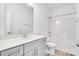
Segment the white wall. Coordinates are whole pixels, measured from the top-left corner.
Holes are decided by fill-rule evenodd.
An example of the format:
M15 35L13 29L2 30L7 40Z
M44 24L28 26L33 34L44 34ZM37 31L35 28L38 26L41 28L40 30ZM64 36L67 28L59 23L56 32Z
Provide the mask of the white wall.
M76 4L74 3L75 4L70 4L66 6L62 6L61 8L61 6L58 8L52 9L52 16L56 16L65 14L74 13L76 12Z
M75 18L76 14L73 14L71 13L76 13L76 8L75 4L71 4L71 5L64 6L59 8L53 9L52 10L52 14L50 15L54 18L52 18L51 28L51 32L52 38L51 38L53 42L56 42L57 43L57 47L62 49L70 51L73 50L75 43ZM56 24L56 21L60 21L60 24ZM67 15L65 14L72 14L72 15ZM63 16L62 17L62 15L63 15ZM55 16L57 17L54 17Z
M50 12L51 10L45 6L39 3L37 4L35 4L34 9L34 22L33 20L34 27L33 25L34 29L33 28L34 32L34 33L38 33L46 36L48 35L47 26L47 19L50 15Z
M32 21L33 21L33 10L29 8L23 4L20 4L20 3L11 3L11 4L6 4L6 31L8 35L8 32L11 32L12 34L19 33L19 31L23 31L26 32L27 28L29 32L32 32L32 26L28 27L29 25L28 26L26 24L29 24L32 25ZM24 25L25 24L25 25Z
M75 37L76 43L79 43L79 3L77 3L76 6L76 10L77 12L76 17L75 28Z
M0 36L4 36L5 34L5 4L1 3L0 4Z

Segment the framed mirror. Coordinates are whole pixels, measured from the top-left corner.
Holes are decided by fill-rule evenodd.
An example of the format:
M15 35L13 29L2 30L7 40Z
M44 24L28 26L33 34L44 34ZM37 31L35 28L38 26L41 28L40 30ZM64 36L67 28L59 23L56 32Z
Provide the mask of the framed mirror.
M21 33L26 34L34 32L33 31L33 7L29 5L26 3L6 3L5 6L6 22L5 21L6 24L5 25L6 29L5 27L5 33L6 35L13 34L23 34Z

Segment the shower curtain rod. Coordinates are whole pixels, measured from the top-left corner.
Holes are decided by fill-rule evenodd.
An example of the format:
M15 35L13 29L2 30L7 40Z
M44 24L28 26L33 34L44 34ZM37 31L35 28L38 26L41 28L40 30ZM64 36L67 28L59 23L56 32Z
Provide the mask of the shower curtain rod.
M66 16L64 15L69 15L78 14L75 12L73 13L66 14L54 16L51 18L57 17Z

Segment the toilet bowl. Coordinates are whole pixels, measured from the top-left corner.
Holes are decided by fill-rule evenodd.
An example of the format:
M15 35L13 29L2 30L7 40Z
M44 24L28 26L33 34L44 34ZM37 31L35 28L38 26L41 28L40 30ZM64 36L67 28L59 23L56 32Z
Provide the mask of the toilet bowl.
M47 42L47 49L48 47L47 52L48 54L55 55L56 44L52 42Z

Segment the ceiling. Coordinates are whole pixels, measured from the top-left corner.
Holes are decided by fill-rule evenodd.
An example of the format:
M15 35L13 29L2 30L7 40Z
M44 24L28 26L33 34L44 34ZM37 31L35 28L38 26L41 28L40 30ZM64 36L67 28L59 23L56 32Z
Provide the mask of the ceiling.
M47 7L54 9L60 7L72 4L76 4L74 3L41 3Z

